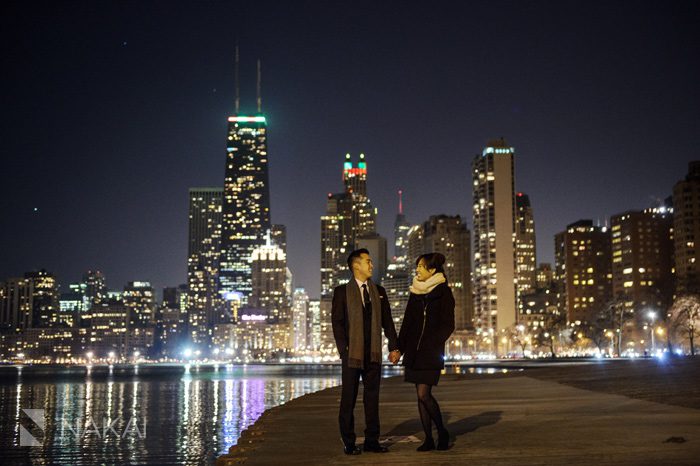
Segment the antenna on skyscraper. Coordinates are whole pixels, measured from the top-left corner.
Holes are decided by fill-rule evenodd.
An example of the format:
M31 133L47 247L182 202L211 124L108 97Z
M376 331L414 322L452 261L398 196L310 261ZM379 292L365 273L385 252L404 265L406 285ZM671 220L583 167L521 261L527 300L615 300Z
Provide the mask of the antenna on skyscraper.
M259 58L257 61L257 108L258 114L262 113L262 109L261 86L261 62Z
M235 113L237 116L239 112L240 102L240 92L239 69L239 48L237 43L235 49Z
M402 190L400 190L398 191L399 199L399 214L401 215L403 214L402 199Z

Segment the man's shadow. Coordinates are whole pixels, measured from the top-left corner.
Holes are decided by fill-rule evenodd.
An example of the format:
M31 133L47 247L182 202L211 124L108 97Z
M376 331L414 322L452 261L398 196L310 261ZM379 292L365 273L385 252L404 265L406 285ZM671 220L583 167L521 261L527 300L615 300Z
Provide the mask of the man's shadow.
M487 411L479 414L461 419L450 423L450 413L443 413L443 420L451 436L451 444L459 436L472 432L480 428L495 424L501 420L502 411ZM388 437L404 437L413 435L423 431L419 418L413 418L405 421L399 424L384 435Z

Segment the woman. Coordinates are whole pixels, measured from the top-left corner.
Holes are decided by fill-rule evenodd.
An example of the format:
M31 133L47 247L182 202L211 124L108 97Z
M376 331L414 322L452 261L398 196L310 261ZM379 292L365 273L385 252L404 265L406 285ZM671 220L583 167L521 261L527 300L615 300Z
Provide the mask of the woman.
M425 441L416 451L447 450L449 443L449 434L444 425L438 403L431 393L432 387L438 383L441 371L444 367L444 345L454 329L454 308L455 302L444 272L445 257L438 253L429 253L419 257L416 262L416 275L410 288L411 293L407 305L399 337L399 349L403 355L403 364L405 368L405 381L415 384L420 417L425 434ZM432 432L432 423L437 427L438 437L437 448L434 442Z

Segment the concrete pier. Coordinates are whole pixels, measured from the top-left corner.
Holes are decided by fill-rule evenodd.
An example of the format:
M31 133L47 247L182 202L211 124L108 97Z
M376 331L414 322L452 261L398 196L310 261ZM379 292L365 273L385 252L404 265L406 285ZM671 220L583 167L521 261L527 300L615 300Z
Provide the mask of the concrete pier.
M387 454L365 452L358 456L343 455L337 422L340 386L299 398L268 411L240 437L238 445L217 460L217 466L240 464L253 465L294 464L421 464L520 465L699 465L700 460L700 392L697 388L700 377L700 358L676 361L609 361L587 365L529 367L524 370L492 375L460 374L443 376L433 393L442 408L447 427L452 435L452 447L447 451L416 452L424 437L418 417L414 387L398 377L383 380L380 401L382 442L391 448ZM363 436L364 420L360 393L355 414L357 436Z

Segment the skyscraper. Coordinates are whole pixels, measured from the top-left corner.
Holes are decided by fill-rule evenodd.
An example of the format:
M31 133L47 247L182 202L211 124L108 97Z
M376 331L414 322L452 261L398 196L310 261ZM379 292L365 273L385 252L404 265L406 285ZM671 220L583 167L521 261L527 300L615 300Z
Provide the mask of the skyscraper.
M83 282L86 286L85 295L89 302L89 307L100 302L106 298L107 289L105 276L101 271L95 270L96 271L89 270L83 274Z
M537 268L536 277L536 288L541 289L547 288L551 288L554 281L554 272L550 263L540 263Z
M8 330L17 331L23 330L32 327L34 288L34 281L24 278L11 278L0 284L0 328Z
M536 241L534 217L531 204L528 195L518 191L515 198L516 202L516 221L515 225L516 239L516 266L517 290L519 295L523 295L535 290L537 282Z
M409 287L411 283L413 259L408 257L409 233L411 226L406 219L403 209L402 191L398 190L399 197L398 212L394 224L394 255L387 268L387 271L382 281L382 285L386 290L392 314L392 318L398 332L399 331L410 292Z
M403 192L400 190L398 191L399 199L398 212L394 224L394 252L393 261L399 269L403 267L410 268L409 262L415 258L408 258L408 233L411 227L410 223L406 219L406 217L403 211L403 201L402 196Z
M223 190L219 188L190 188L189 193L189 230L188 253L188 291L187 300L188 322L190 339L195 345L206 346L210 344L211 330L214 325L227 319L223 315L226 309L221 305L221 300L218 291L218 280L221 238L222 206Z
M677 182L673 189L673 229L676 282L676 294L691 293L700 293L700 245L695 245L696 239L700 242L700 161L689 162L688 172L684 180Z
M239 293L243 303L246 303L252 290L250 259L254 249L265 244L264 236L271 227L267 142L267 127L266 118L260 114L253 116L234 115L228 118L229 125L222 212L223 216L222 223L221 253L219 273L220 292L226 300L230 293Z
M304 288L298 288L294 290L293 297L292 320L292 338L293 342L292 347L297 354L304 354L307 350L312 348L312 338L313 326L312 317L309 311L309 297Z
M275 245L282 249L285 254L287 253L287 231L285 225L277 224L272 224L270 232L271 242Z
M339 280L345 278L343 274L344 257L350 252L349 232L351 221L351 205L348 197L345 193L335 194L328 193L326 205L326 214L321 217L321 296L330 296L335 286L340 285Z
M476 327L482 331L499 332L515 324L517 320L516 299L515 238L515 209L514 148L508 146L503 138L490 142L472 162L473 184L474 271L474 303Z
M662 207L647 209L643 211L628 211L611 217L612 253L612 275L613 297L624 298L627 309L634 311L656 311L659 317L666 312L673 296L673 226L672 209Z
M376 215L376 210L372 205L367 194L367 164L365 159L365 155L361 153L356 168L352 163L350 154L346 154L346 158L344 163L343 176L345 191L352 199L352 216L350 244L355 244L357 236L361 235L375 233Z
M147 327L155 325L156 302L155 291L150 282L144 281L131 281L124 288L123 300L126 307L130 309L129 320L129 328L140 327Z
M319 351L321 344L321 336L320 313L320 300L316 299L310 299L308 305L310 320L310 328L311 328L309 344L314 351Z
M598 314L612 297L612 275L611 238L610 231L604 227L594 226L592 220L580 220L567 226L566 230L555 235L555 262L557 286L560 308L565 313L569 322L594 322Z
M65 319L60 316L60 311L58 285L57 281L54 275L43 269L39 271L25 273L25 279L33 281L33 296L32 327L41 327L68 326L68 321L72 321L72 319Z
M270 243L269 238L267 244L259 247L254 250L251 256L252 284L252 290L249 300L250 307L264 310L269 321L274 322L283 321L288 322L290 318L289 299L286 288L286 255L281 248Z

